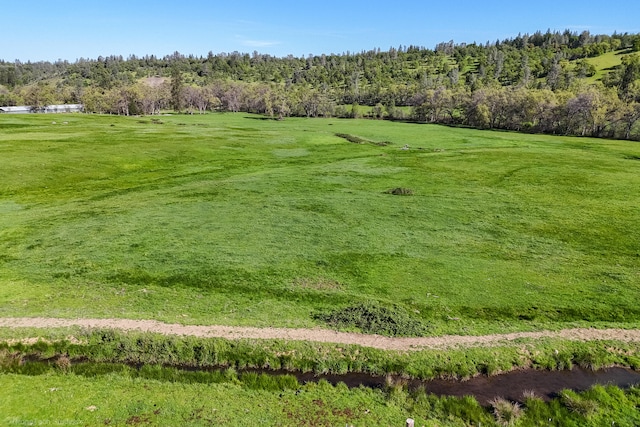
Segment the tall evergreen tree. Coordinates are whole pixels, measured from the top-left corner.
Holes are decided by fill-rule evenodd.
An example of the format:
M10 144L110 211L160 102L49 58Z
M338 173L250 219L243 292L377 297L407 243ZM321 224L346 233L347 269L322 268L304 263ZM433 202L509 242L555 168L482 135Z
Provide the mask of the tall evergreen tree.
M180 111L182 107L182 103L183 97L182 95L184 84L182 73L179 67L175 63L171 71L171 82L170 87L171 105L174 111Z

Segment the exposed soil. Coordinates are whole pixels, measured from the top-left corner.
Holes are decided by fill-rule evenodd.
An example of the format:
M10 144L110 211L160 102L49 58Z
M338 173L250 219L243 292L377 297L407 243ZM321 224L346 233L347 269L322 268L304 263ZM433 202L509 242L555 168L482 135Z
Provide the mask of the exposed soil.
M164 77L155 76L153 77L149 77L145 79L144 80L144 84L145 83L149 86L155 88L159 87L165 82L170 80Z
M185 335L201 337L215 337L231 339L277 339L345 344L353 344L386 350L418 350L426 348L439 349L458 347L491 346L522 338L558 338L581 341L600 340L616 340L628 342L640 341L640 330L575 328L556 331L524 332L478 336L452 336L405 338L392 338L382 336L340 332L323 329L298 329L242 327L214 325L202 326L171 324L150 320L108 319L67 319L34 317L35 318L0 318L0 327L56 328L65 327L104 328L131 331L153 332L168 335Z

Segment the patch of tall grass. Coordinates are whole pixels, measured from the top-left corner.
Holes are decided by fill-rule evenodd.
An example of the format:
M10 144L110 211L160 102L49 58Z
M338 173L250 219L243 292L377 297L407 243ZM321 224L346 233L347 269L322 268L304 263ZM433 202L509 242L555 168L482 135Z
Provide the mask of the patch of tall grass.
M257 369L294 371L327 374L365 373L378 376L390 374L419 379L450 378L466 379L479 375L491 375L526 368L550 370L560 370L578 366L594 369L617 365L637 369L640 351L640 344L611 341L578 342L557 339L525 340L493 347L462 348L443 350L419 350L408 352L385 351L353 345L342 345L308 342L287 342L279 340L255 340L247 339L233 340L162 335L147 333L124 333L112 330L90 330L72 340L47 341L43 340L31 343L0 341L2 365L15 366L21 359L14 355L40 360L57 360L62 355L66 358L91 362L210 368Z

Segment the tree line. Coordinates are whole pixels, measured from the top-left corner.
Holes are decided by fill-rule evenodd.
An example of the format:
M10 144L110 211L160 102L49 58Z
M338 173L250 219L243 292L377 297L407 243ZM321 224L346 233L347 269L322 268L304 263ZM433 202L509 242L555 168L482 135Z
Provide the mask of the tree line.
M113 56L69 61L24 63L0 61L0 104L41 106L56 103L83 103L87 112L122 114L156 114L165 109L195 113L210 111L242 111L260 113L275 117L306 116L370 117L466 125L475 127L631 139L640 139L640 34L593 35L586 31L579 33L567 31L561 32L538 32L491 43L456 44L452 41L438 44L434 50L419 46L392 47L385 51L378 48L367 51L279 58L258 53L223 53L197 57L176 52L164 57ZM595 80L596 67L588 60L611 52L621 56L621 64Z

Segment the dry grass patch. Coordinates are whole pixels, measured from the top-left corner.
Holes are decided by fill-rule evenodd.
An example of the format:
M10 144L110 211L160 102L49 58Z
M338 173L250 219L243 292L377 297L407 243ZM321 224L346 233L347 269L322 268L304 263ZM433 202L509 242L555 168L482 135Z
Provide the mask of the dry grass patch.
M301 289L321 291L339 291L343 289L343 285L339 282L335 280L323 277L310 278L308 277L301 277L293 280L292 284L291 284L294 289Z
M518 403L509 401L503 398L499 397L489 402L492 407L497 423L503 426L513 426L523 414L523 409Z

